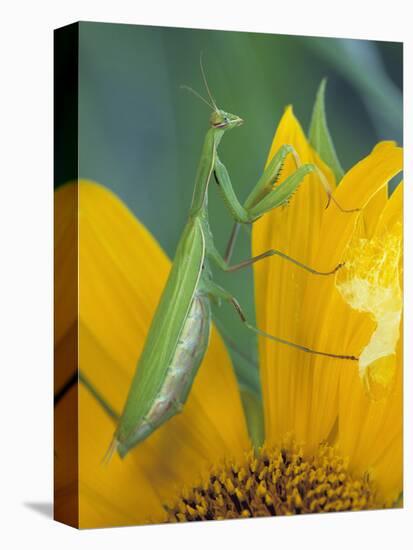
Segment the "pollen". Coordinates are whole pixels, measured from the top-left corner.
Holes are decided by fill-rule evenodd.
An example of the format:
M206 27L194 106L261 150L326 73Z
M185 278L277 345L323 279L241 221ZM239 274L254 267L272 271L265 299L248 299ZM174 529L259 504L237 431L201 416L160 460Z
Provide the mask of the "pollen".
M297 445L292 444L287 448L283 447L269 448L263 447L260 451L247 453L241 463L226 463L212 469L206 477L195 486L187 489L173 503L164 506L169 522L178 522L272 516L373 509L383 507L376 502L374 487L367 475L361 477L353 477L348 470L346 461L336 454L335 449L327 445L321 445L313 456L306 457Z
M402 310L402 293L400 280L401 264L402 234L401 224L397 223L390 231L383 232L370 239L354 237L347 248L344 259L344 267L337 273L336 286L344 300L355 310L368 313L374 322L376 327L369 341L360 354L359 363L359 373L368 390L373 394L379 395L389 387L394 377L396 362L396 347L400 334L400 325Z

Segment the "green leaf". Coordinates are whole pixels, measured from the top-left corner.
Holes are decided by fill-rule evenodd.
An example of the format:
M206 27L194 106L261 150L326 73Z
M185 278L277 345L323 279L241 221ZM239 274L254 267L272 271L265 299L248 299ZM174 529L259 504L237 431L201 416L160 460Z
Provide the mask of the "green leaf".
M380 43L367 40L363 40L318 38L314 37L304 43L316 52L316 55L328 62L331 67L350 83L358 93L370 115L371 123L376 129L379 139L392 139L401 143L403 139L403 99L402 92L389 76L384 62L383 47L386 43ZM385 47L395 48L402 56L402 43L390 42ZM402 62L401 57L397 57L391 66L397 70Z
M250 389L242 385L240 387L240 393L243 406L247 423L248 430L250 437L255 449L259 449L262 445L264 441L264 421L262 401L259 395Z
M325 109L325 99L326 77L321 82L317 93L312 115L309 133L309 140L311 145L317 152L321 158L332 170L336 178L338 184L344 174L342 167L338 159L332 139L330 135L327 123Z

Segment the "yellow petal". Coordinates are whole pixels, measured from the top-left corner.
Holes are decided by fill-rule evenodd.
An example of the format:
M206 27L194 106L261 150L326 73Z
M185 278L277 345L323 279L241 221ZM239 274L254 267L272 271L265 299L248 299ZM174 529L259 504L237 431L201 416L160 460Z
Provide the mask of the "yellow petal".
M356 319L349 307L342 303L334 286L334 278L311 275L288 263L274 258L257 264L254 270L258 325L269 333L318 350L339 354L350 354L347 345ZM260 339L260 352L264 395L266 434L267 441L271 444L281 440L287 432L292 432L311 449L328 437L333 428L338 414L337 401L340 365L348 362L317 357ZM314 175L312 179L303 183L287 208L278 209L265 216L257 223L253 233L253 252L258 255L271 247L280 250L320 271L330 270L338 264L354 228L357 214L341 213L334 204L325 210L325 196ZM392 144L384 143L375 148L372 154L355 166L344 178L333 195L343 208L361 207L401 169L401 151ZM304 161L315 162L324 173L325 168L308 146L303 133L291 111L286 111L277 131L272 153L283 143L290 143L296 148ZM365 334L361 334L358 349L368 336L368 329ZM373 329L373 322L367 323L370 334ZM294 168L290 165L285 173Z
M369 200L363 209L361 216L360 225L361 225L366 238L371 238L375 230L381 214L387 206L388 198L388 190L387 186L382 186ZM378 144L373 150L379 151L380 149L385 150L394 143L385 141Z
M401 148L396 146L394 142L381 142L374 148L370 154L354 166L344 177L334 194L334 198L345 208L358 208L363 209L377 193L384 189L389 181L402 170L403 162L403 153ZM325 238L330 236L325 233L327 230L334 231L327 243L323 242L323 247L333 262L340 262L345 245L349 240L359 216L363 219L364 211L359 214L349 215L342 214L338 217L336 209L328 208L323 218L323 227Z
M77 405L78 397L77 386L73 385L66 394L64 399L60 400L55 407L54 416L54 518L58 521L68 524L74 527L78 527L79 523L78 506L78 477L77 412Z
M356 312L344 301L337 291L334 277L317 278L309 276L302 308L301 321L306 328L303 337L307 345L315 349L340 354L359 356L363 348L365 348L375 329L375 322L367 312ZM402 169L402 151L392 143L385 142L375 147L370 155L361 161L346 174L334 195L343 207L362 207ZM351 367L351 362L312 357L307 359L314 367L312 382L314 389L311 414L315 419L313 426L314 434L318 437L323 437L322 427L325 421L322 417L332 415L337 405L338 377L340 370ZM346 247L360 222L364 212L348 214L330 208L324 213L321 227L322 237L317 254L318 258L330 259L332 265L336 265L344 259ZM340 270L336 277L340 277Z
M88 526L108 524L115 525L151 520L140 515L148 502L147 512L156 515L155 522L162 519L153 509L153 494L157 494L158 504L171 500L182 484L193 483L206 465L221 460L224 456L239 457L249 443L239 392L230 361L223 344L214 330L208 352L202 365L183 413L174 418L139 446L122 463L116 457L102 472L101 461L113 435L114 426L102 417L95 437L82 436L79 466L81 493L81 525ZM91 182L80 182L79 190L79 366L101 395L118 413L122 409L150 321L169 271L170 262L150 234L114 195L104 188ZM82 430L96 415L96 404L85 396L80 399L79 422ZM133 509L126 512L123 502L128 502ZM129 494L135 486L138 497ZM133 468L136 468L136 482L133 481ZM144 472L146 485L140 483ZM105 474L111 479L104 483Z
M54 256L55 269L54 290L55 307L54 312L54 338L55 342L54 357L54 396L64 395L63 399L56 399L54 422L54 518L77 528L79 522L78 507L77 404L77 386L73 384L73 378L76 374L77 364L77 265L76 254L77 232L77 194L73 186L63 186L55 196L54 213L56 221L54 228L54 241L55 245Z
M260 351L261 373L263 384L266 436L267 443L274 444L282 440L287 432L293 432L300 441L316 445L317 435L313 436L311 423L315 420L308 415L311 409L313 371L306 366L309 360L304 354L261 338L259 343ZM326 194L317 176L311 173L301 185L288 206L277 209L264 216L255 225L253 231L253 254L259 254L271 248L281 250L296 259L321 270L328 270L334 267L327 259L315 256L321 237L321 223L327 200ZM305 343L304 327L301 322L301 313L308 273L277 257L255 264L254 270L257 322L258 326L269 333L299 343ZM334 178L331 172L309 145L292 109L288 107L279 125L270 152L269 161L282 144L290 144L296 149L303 163L316 163L334 188ZM289 158L282 171L281 181L294 171L295 165ZM323 414L324 425L321 433L326 436L335 420Z
M54 197L54 214L56 222L54 226L54 262L55 266L54 289L54 324L55 362L54 389L56 395L75 372L76 368L75 354L76 350L75 342L77 335L76 323L77 317L77 264L78 204L76 188L72 185L66 185L61 187Z
M345 301L355 310L368 313L375 324L375 328L366 344L360 352L359 359L359 374L372 393L385 391L392 381L395 368L395 351L400 332L400 322L402 310L402 295L400 274L402 243L402 189L397 189L388 201L381 213L378 213L376 228L370 238L366 238L363 231L355 231L344 253L345 265L336 276L336 287Z
M81 385L79 389L79 528L107 527L145 523L150 521L159 523L165 520L165 515L158 497L154 489L147 478L144 470L137 459L136 455L121 461L118 455L113 456L109 464L103 462L102 450L108 447L107 435L114 431L114 424L90 393Z
M340 419L338 429L338 446L342 455L349 458L349 466L356 474L361 475L367 472L377 487L379 501L391 506L395 503L403 488L403 377L402 354L402 341L399 340L396 358L396 376L392 391L380 400L371 400L359 378L357 365L342 371L339 396ZM387 360L394 359L390 356Z
M392 343L392 350L398 344L394 353L383 356L369 366L368 388L359 377L359 369L355 366L341 371L339 400L340 416L338 435L338 442L342 453L349 457L351 467L359 474L367 471L377 485L379 499L388 505L394 505L402 490L403 462L403 394L402 340L398 335L403 330L397 325L397 336ZM383 210L379 214L371 240L381 240L399 232L402 218L402 200L403 190L401 184L387 201ZM381 280L394 286L397 295L401 299L398 273L392 274L387 281L382 277L386 274L381 270ZM362 319L358 319L357 329L362 332L366 330L362 324ZM380 324L378 321L373 333L370 328L369 333L377 336ZM385 334L384 343L389 343L389 331ZM398 308L401 316L401 301ZM387 263L384 258L383 267Z
M389 200L387 200L384 208L380 211L380 215L378 219L376 232L379 236L384 232L388 232L396 223L401 222L403 215L403 192L404 186L402 181L394 191Z

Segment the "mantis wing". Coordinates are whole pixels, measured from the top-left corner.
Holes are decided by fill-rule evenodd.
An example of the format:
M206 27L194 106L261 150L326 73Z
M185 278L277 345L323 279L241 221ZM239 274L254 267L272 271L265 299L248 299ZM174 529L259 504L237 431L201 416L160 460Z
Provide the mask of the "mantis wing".
M205 243L200 222L195 219L188 222L179 242L170 274L151 323L142 353L139 360L120 422L117 431L117 437L119 441L126 440L151 407L162 385L177 345L180 334L188 313L199 279L205 254Z

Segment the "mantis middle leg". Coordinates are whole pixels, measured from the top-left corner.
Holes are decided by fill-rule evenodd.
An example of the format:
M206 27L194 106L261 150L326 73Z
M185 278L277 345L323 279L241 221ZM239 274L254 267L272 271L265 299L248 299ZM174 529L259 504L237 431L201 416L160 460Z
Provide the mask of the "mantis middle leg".
M315 355L347 360L357 361L359 359L352 355L344 355L316 350L267 333L256 327L248 322L244 313L237 299L230 293L212 281L210 280L204 283L206 292L211 298L225 301L229 303L233 306L241 320L247 328L258 335L272 340L278 343Z

